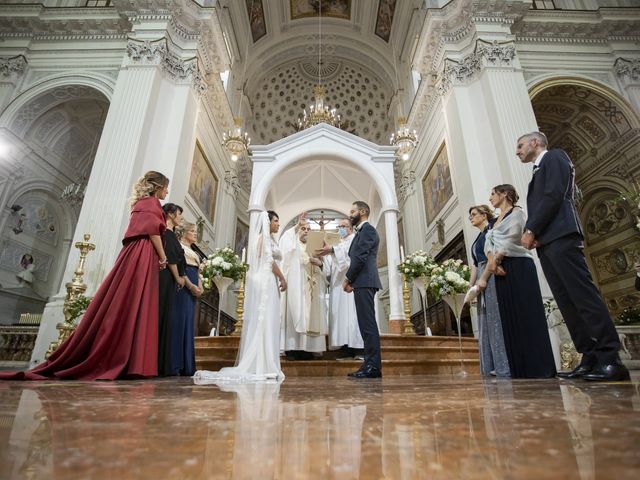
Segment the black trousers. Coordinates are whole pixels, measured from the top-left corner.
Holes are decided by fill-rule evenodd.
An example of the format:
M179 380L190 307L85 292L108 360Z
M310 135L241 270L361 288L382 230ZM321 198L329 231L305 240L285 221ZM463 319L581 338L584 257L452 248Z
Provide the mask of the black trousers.
M354 288L354 297L359 328L364 342L364 365L370 364L381 370L381 358L380 337L375 315L374 300L377 288Z
M620 345L619 338L607 308L599 291L593 281L584 256L581 237L571 234L538 248L538 253L543 271L568 328L577 351L583 354L582 365L608 364L617 361Z

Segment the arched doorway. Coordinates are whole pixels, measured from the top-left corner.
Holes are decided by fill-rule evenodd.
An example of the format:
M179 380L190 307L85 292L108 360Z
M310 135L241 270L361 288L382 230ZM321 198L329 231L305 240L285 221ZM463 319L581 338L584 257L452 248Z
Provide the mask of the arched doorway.
M28 90L15 99L4 112L0 121L0 142L3 146L0 162L0 169L7 180L0 187L4 214L0 222L0 282L2 290L16 298L15 307L6 304L0 315L0 323L14 323L22 312L42 313L45 300L59 291L81 204L83 190L89 177L109 106L109 100L102 91L87 85L63 84L57 78L49 89L41 85ZM28 283L17 277L24 268L20 261L26 254L34 258L33 282Z
M577 184L581 192L579 212L585 231L585 253L595 280L601 291L614 318L627 306L640 304L640 295L635 291L633 263L640 258L640 236L636 226L638 206L621 199L621 191L640 191L640 122L636 113L615 92L595 83L573 78L562 78L543 82L532 89L531 94L533 107L540 130L548 136L551 147L563 148L575 163Z
M394 147L382 147L351 134L325 124L320 124L265 146L252 146L253 181L249 204L251 214L250 243L259 212L265 209L275 209L279 215L284 226L301 211L323 208L346 213L354 200L365 200L371 207L371 222L385 239L386 268L381 270L383 284L388 283L388 305L382 305L379 321L382 330L386 332L388 320L391 331L403 321L401 280L396 267L399 262L399 245L397 226L398 207L395 191L393 167L395 159Z

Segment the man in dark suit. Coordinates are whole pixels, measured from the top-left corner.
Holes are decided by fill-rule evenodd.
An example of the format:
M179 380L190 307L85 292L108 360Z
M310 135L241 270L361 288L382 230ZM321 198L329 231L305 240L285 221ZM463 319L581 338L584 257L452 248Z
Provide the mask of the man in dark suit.
M547 151L547 140L543 133L534 132L518 138L516 154L523 163L533 163L533 177L529 185L527 198L528 218L521 242L526 249L536 248L546 278L565 321L577 351L583 355L579 366L571 372L562 372L557 375L562 378L583 378L587 380L620 381L629 379L629 371L619 360L618 353L621 344L606 306L592 278L583 253L583 232L573 200L575 184L575 168L565 151L558 149Z
M361 201L355 201L350 210L350 220L356 233L349 250L350 266L345 275L346 279L342 288L349 293L353 291L359 328L364 342L364 363L358 371L349 374L349 376L359 378L378 378L382 376L381 363L380 337L375 315L374 300L376 294L381 287L377 266L377 255L379 244L379 237L376 230L367 220L371 210L366 203Z

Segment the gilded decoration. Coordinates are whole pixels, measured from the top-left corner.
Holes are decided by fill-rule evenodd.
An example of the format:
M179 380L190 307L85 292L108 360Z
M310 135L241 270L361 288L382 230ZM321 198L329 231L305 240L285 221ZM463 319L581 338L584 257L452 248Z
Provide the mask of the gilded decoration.
M630 213L626 203L620 200L613 198L608 199L604 199L591 208L586 217L586 227L587 233L590 238L606 235L618 229L622 226L627 226Z

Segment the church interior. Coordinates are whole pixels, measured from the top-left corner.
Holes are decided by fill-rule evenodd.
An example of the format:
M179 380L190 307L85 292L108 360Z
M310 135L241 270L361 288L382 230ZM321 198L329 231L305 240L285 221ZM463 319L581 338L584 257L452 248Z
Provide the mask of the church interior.
M346 376L361 363L329 349L320 358L282 359L285 382L211 386L183 377L87 382L78 381L0 382L0 478L562 478L635 478L640 467L636 452L640 434L640 110L640 4L633 0L2 0L0 12L0 370L19 371L41 364L72 333L89 301L117 259L129 218L130 187L148 170L160 171L170 179L167 201L182 206L184 219L195 225L198 246L206 256L226 246L243 259L262 211L277 211L282 232L295 226L305 211L313 240L335 237L355 200L365 201L380 241L376 265L382 286L375 298L375 317L381 336L383 378L354 380ZM495 377L481 373L480 327L475 305L460 310L397 269L408 255L421 251L436 263L454 259L471 266L473 244L480 231L469 222L470 207L488 203L494 185L513 184L525 209L532 167L515 157L518 138L534 130L546 134L550 147L564 150L575 166L576 210L584 230L584 257L621 340L620 359L631 372L631 381L617 383ZM208 288L195 304L195 362L199 369L215 370L235 365L244 319L245 278L223 290ZM581 359L537 258L535 259L556 370L573 370Z

